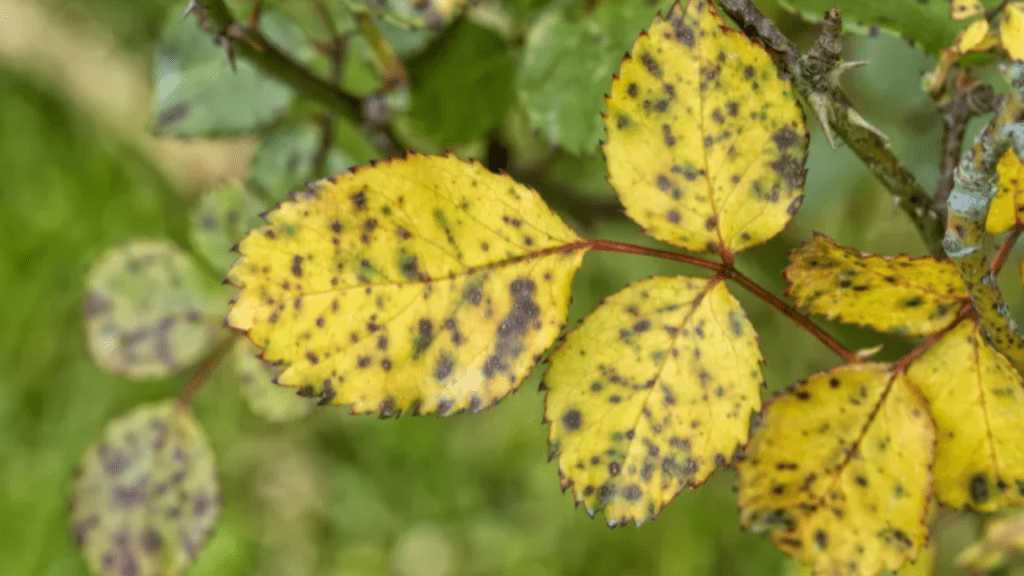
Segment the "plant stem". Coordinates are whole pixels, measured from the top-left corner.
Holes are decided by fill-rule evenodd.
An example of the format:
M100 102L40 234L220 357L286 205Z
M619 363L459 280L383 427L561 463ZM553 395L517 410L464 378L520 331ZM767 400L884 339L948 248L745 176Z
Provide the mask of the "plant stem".
M206 358L183 388L179 394L178 403L183 406L190 404L195 395L208 379L210 375L232 348L239 336L233 335L228 338Z
M966 126L973 117L995 111L999 100L995 96L992 88L989 84L975 83L962 88L957 85L970 83L962 74L954 80L954 92L938 105L943 117L943 146L940 161L940 176L934 199L937 209L945 212L945 204L954 185L954 172L962 152L962 147Z
M972 307L965 303L951 323L939 331L930 335L917 346L898 360L894 365L894 372L898 372L906 369L915 360L932 346L940 339L966 319L976 315Z
M998 275L1003 267L1021 234L1024 229L1019 225L1013 227L1009 234L1005 239L992 261L991 268L993 274Z
M584 240L565 248L587 248L598 251L624 253L648 256L671 260L704 268L715 273L716 277L734 280L753 294L792 320L834 352L847 363L859 362L860 358L854 352L849 350L800 312L776 296L770 293L756 282L729 265L679 253L655 249L626 243L603 240Z

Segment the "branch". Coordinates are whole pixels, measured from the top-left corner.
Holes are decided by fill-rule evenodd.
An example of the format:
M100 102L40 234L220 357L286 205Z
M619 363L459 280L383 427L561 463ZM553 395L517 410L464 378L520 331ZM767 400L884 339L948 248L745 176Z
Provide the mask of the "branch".
M941 211L913 175L889 149L887 139L855 110L838 84L839 74L857 64L840 64L841 15L834 9L825 14L824 28L814 47L805 55L779 31L777 27L755 7L751 0L717 0L723 9L743 30L748 36L760 42L774 55L777 65L792 77L796 88L816 112L831 143L833 131L848 145L895 197L898 203L915 225L933 255L942 257L941 243L944 226Z
M1024 117L1024 62L1007 66L1012 91L1004 100L996 115L977 138L973 146L963 156L955 173L955 184L948 200L948 223L943 244L947 253L957 266L992 345L1007 357L1019 372L1024 373L1024 342L996 283L989 256L990 238L985 232L984 224L993 198L997 190L997 162L1011 146L1010 128ZM1017 142L1017 154L1024 153L1024 143Z
M981 83L975 83L957 90L948 98L938 106L943 118L943 146L940 161L940 175L934 199L937 209L942 210L954 185L954 172L962 153L962 147L966 126L973 117L995 111L999 103L990 85Z
M213 25L219 41L225 43L230 59L236 51L263 71L288 85L301 95L317 101L357 125L361 123L360 112L362 103L356 98L345 94L295 61L267 39L256 27L237 22L223 0L192 0L201 7L200 24L208 19Z

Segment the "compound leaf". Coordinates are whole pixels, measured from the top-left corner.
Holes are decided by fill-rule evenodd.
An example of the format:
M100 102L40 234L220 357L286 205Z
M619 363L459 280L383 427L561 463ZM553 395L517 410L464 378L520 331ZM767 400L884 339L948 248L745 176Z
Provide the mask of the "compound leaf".
M914 258L904 255L889 257L867 254L854 249L841 246L823 235L815 234L814 238L790 253L791 264L783 273L791 285L788 292L800 307L829 318L862 325L881 331L917 335L933 333L950 324L969 297L954 265L948 260L940 261L930 257Z
M72 531L89 567L99 575L175 576L182 573L192 564L212 530L219 512L220 498L212 451L200 426L186 408L173 400L140 407L112 422L105 429L101 440L86 450L74 482L71 503Z
M607 299L575 329L552 355L543 383L548 389L545 410L552 453L558 455L563 488L572 485L575 499L584 504L591 515L603 510L609 524L638 523L655 516L682 488L700 485L716 468L730 460L735 449L746 442L751 414L759 410L762 378L757 337L742 308L720 281L679 276L651 278L634 284Z
M940 503L956 508L968 505L985 512L1024 504L1024 446L1020 441L1020 424L1024 419L1024 382L1008 361L987 342L980 326L973 322L963 322L933 345L908 368L907 376L929 403L937 434L934 489Z
M458 158L412 155L335 177L284 203L268 215L268 225L249 234L239 246L242 256L228 276L241 290L227 317L230 326L247 331L252 341L265 350L262 359L287 365L277 380L325 403L350 404L354 413L449 413L488 406L518 387L566 322L571 280L586 251L576 235L529 188Z
M234 366L242 395L253 412L271 422L284 422L298 419L312 412L316 406L316 399L300 397L294 389L277 385L272 381L281 373L279 369L257 357L259 350L245 339L239 339L233 348Z
M208 261L218 273L226 273L235 259L231 249L245 234L249 230L260 225L259 214L265 210L263 203L251 195L240 182L235 181L222 184L205 192L193 209L191 217L192 227L190 237L194 249Z
M84 326L89 349L95 363L105 371L134 378L155 378L175 373L188 367L208 353L212 344L222 332L223 304L193 260L177 246L168 242L139 240L126 243L110 250L101 257L89 272L83 304Z
M646 34L640 35L613 82L607 103L605 152L610 179L629 215L656 238L693 251L732 253L765 242L784 228L801 203L808 139L803 113L790 82L782 78L765 49L724 24L710 0L692 0L686 10L676 2L666 20L658 16Z
M760 426L752 436L745 458L738 464L738 484L742 523L749 528L770 531L771 540L783 551L824 574L873 576L882 569L896 570L917 556L925 540L934 434L925 403L900 374L886 364L851 364L817 374L789 389L768 403Z
M1005 232L1015 225L1024 225L1024 167L1012 150L1008 150L996 165L999 177L998 184L998 191L992 200L986 220L986 230L988 234L995 235Z

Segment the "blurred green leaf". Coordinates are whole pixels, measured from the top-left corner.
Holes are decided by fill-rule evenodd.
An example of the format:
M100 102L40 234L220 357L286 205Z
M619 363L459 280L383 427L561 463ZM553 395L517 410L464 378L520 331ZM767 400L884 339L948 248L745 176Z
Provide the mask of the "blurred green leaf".
M834 7L842 11L844 30L873 35L882 30L901 36L918 45L923 51L936 55L943 48L951 44L959 32L968 22L953 22L950 17L950 5L949 1L927 0L778 0L780 6L800 14L809 21L820 22L824 13ZM1001 0L982 0L982 4L989 9L999 5Z
M213 43L211 34L201 29L193 16L182 20L183 7L177 7L171 10L157 48L154 63L154 106L155 128L158 133L182 137L238 135L249 133L273 121L285 112L293 97L292 89L280 82L263 74L244 58L236 58L237 70L233 70L224 49ZM294 23L273 13L267 13L261 17L261 29L266 36L300 60L307 59L312 55L308 47L301 50L301 32Z
M186 369L205 355L222 331L221 324L227 302L211 290L210 283L189 255L170 242L138 240L110 249L89 272L83 303L86 336L93 359L100 368L110 373L140 379L167 376Z
M360 13L367 13L384 18L402 27L420 28L424 27L439 28L443 26L459 13L468 0L344 0L353 12Z
M303 122L298 124L281 126L268 133L261 142L251 163L251 177L254 184L265 192L268 198L274 202L282 201L292 192L302 189L306 182L323 178L348 169L357 161L337 147L329 147L323 160L323 172L318 172L316 164L318 154L322 154L323 132L321 127L312 122Z
M266 205L249 193L241 183L232 181L220 185L205 192L193 209L191 219L192 225L190 237L194 250L210 263L218 274L225 274L238 256L230 250L249 230L263 224L258 215L266 210Z
M246 339L240 337L233 348L234 367L242 395L253 412L271 422L279 423L298 419L312 412L316 406L316 399L300 397L296 394L295 389L276 385L271 381L281 372L270 364L259 359L257 355L260 351Z
M575 2L566 7L561 2L555 5L535 22L527 35L522 62L518 77L518 92L530 115L531 122L552 142L575 154L594 151L604 134L600 113L604 110L604 97L624 55L632 46L639 32L650 25L659 6L667 12L672 3L665 0L622 0L601 2L591 8L583 6L583 2Z
M417 132L443 145L464 144L491 131L501 123L513 99L513 85L515 74L515 62L503 40L493 32L461 20L445 31L425 52L408 63L412 96L409 118Z
M110 423L104 431L101 440L86 450L74 484L71 505L72 532L91 570L103 576L175 576L184 572L196 558L213 529L220 509L220 496L212 452L203 432L186 407L173 400L138 408Z

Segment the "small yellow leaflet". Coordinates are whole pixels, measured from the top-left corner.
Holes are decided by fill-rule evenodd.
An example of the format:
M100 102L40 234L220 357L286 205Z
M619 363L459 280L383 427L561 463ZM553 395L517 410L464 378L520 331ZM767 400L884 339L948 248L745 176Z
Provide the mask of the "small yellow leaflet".
M999 176L997 193L992 200L985 224L987 233L993 235L1000 234L1007 231L1014 226L1024 225L1024 167L1012 150L1008 150L1000 159L996 166Z

